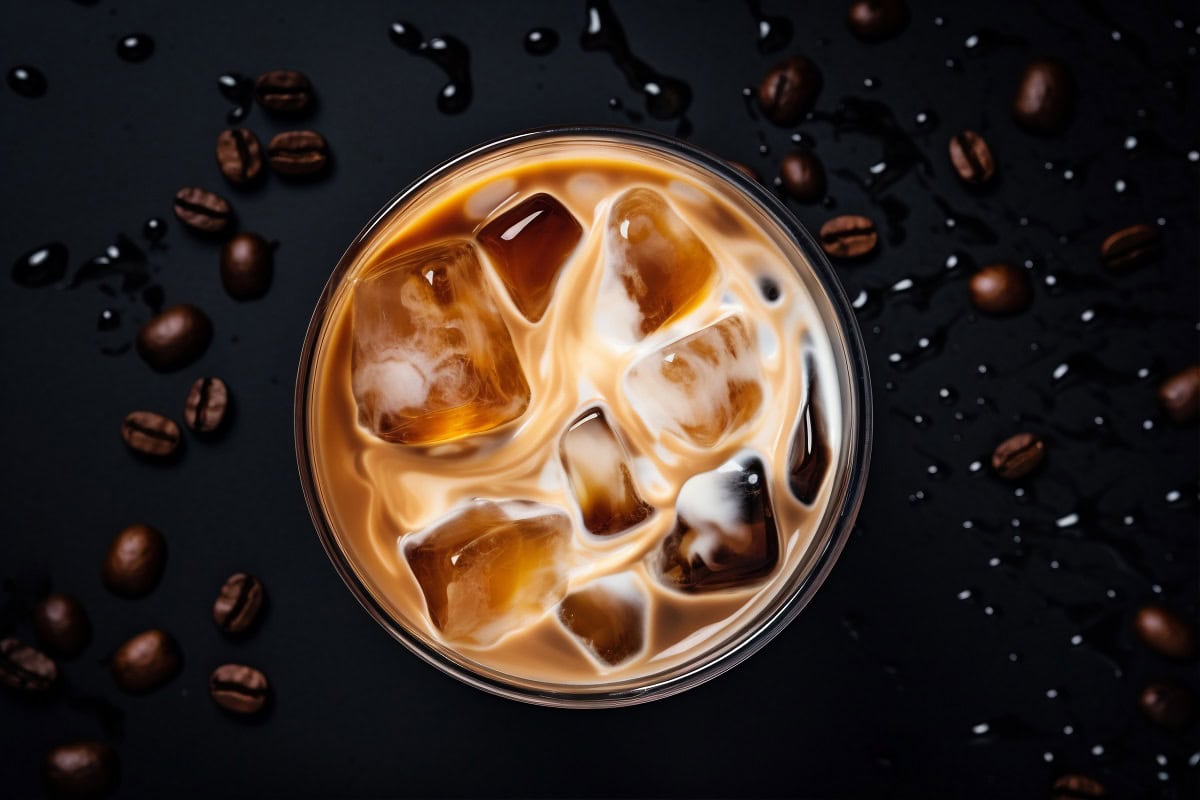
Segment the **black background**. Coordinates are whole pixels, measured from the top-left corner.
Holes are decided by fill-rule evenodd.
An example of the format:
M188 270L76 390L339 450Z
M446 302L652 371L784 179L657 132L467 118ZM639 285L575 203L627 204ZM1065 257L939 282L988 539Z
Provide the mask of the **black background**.
M156 375L131 352L115 358L99 350L128 341L148 312L141 302L97 288L0 288L3 435L0 558L7 610L19 612L47 586L79 595L93 616L95 639L82 657L62 664L67 689L43 703L0 693L0 796L38 795L41 753L63 740L98 737L114 743L124 764L120 795L723 795L1037 797L1064 771L1099 777L1116 797L1189 797L1197 788L1197 729L1175 736L1153 728L1135 709L1141 686L1165 675L1197 687L1195 664L1175 665L1147 652L1127 630L1134 609L1155 596L1195 617L1197 607L1197 428L1171 425L1155 404L1161 377L1198 360L1197 207L1197 12L1191 3L916 3L910 28L892 42L866 46L845 30L845 3L766 3L768 12L788 15L797 30L785 53L807 53L825 73L818 110L832 113L846 96L884 102L926 158L885 191L909 208L903 243L887 242L872 262L839 269L849 293L941 272L952 253L960 265L923 304L901 293L860 310L875 383L876 447L859 528L815 602L772 645L733 672L682 696L623 711L572 712L529 707L476 692L422 664L372 623L338 579L316 540L299 489L292 444L292 390L298 352L314 301L342 250L375 211L423 170L471 145L519 129L557 123L622 123L643 104L607 55L580 49L584 2L137 3L9 0L0 29L4 66L33 63L48 76L49 93L32 101L0 90L0 251L11 259L46 240L66 243L74 268L150 216L169 218L169 235L149 257L168 302L196 302L210 313L218 335L201 361L177 374ZM741 96L781 54L759 54L754 19L743 2L616 2L634 53L693 87L690 141L772 175L792 133L750 116ZM212 150L230 104L215 89L218 74L296 67L312 76L321 104L307 125L329 138L337 163L327 180L296 186L274 179L247 193L223 183ZM231 198L243 227L280 241L275 284L265 300L237 304L220 289L216 245L193 238L170 217L170 198L180 185L207 185ZM165 469L133 460L117 436L125 412L146 407L180 418L186 389L199 374L224 376L237 400L235 425L215 444L189 439L182 463ZM1079 111L1065 136L1041 140L1017 130L1007 110L1022 64L1047 52L1070 63L1081 87ZM835 212L881 214L858 183L883 156L880 141L813 120L797 126L831 171L833 207L795 207L810 229ZM135 520L163 529L171 547L165 578L149 597L131 602L106 593L97 570L112 534ZM463 114L444 116L434 107L443 74L388 42L388 24L397 18L468 44L476 97ZM160 625L181 641L186 667L168 686L143 698L122 696L103 660L127 636ZM999 259L1030 266L1036 287L1033 308L1013 319L976 318L965 296L970 269ZM264 626L247 642L227 642L210 621L211 600L225 575L243 569L263 577L272 602ZM229 660L260 666L269 676L278 700L265 720L249 723L225 717L206 695L208 671ZM1125 224L1162 219L1167 258L1132 274L1107 274L1095 254L1102 237ZM1041 472L1014 487L972 468L1000 439L1025 428L1044 434L1051 454ZM947 137L969 126L990 140L1002 173L992 190L971 194L958 183L946 156ZM118 60L116 42L131 31L151 34L158 47L144 64ZM562 43L545 58L523 51L524 32L540 24L557 30ZM244 123L263 139L289 127L253 110ZM108 305L124 314L120 332L98 335L96 317ZM106 726L86 698L106 698L123 712ZM22 639L33 635L20 612L3 620ZM920 130L915 115L930 109L939 122ZM996 236L961 223L977 216ZM672 133L677 121L641 122Z

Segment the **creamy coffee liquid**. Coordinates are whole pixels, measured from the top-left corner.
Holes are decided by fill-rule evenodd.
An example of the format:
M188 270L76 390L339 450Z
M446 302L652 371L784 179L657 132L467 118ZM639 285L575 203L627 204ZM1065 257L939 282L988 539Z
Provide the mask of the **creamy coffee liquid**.
M374 226L333 296L317 344L308 398L308 445L319 499L347 560L380 605L417 637L472 668L530 681L578 685L623 684L697 661L753 624L777 594L804 573L815 553L842 441L838 382L829 340L799 272L809 273L801 255L734 186L720 182L682 159L614 140L532 143L469 165L439 180Z

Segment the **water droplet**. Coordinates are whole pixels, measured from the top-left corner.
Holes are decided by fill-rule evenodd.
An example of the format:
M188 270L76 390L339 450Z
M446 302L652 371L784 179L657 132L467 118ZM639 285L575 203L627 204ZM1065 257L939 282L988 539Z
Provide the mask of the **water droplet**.
M1080 646L1083 642L1083 637L1079 634L1075 634L1070 637L1070 644L1073 646Z
M120 58L128 62L137 63L147 60L154 53L155 43L151 37L142 33L134 33L122 37L118 42L117 53Z
M1054 755L1051 751L1047 751L1043 753L1043 759L1046 763L1050 763L1054 761Z
M1080 318L1084 323L1091 322L1095 317L1095 313L1093 309L1088 309L1081 312Z
M1080 519L1078 514L1073 512L1058 518L1055 522L1056 527L1061 528L1071 527L1077 524Z
M1105 750L1104 746L1097 744L1092 747L1091 750L1092 755L1098 757L1102 756L1104 754Z
M1120 31L1114 30L1110 34L1113 41L1117 42L1121 41L1122 36Z
M68 251L65 245L57 242L52 242L38 246L23 254L14 262L11 272L11 278L17 285L27 288L40 288L57 282L65 276L68 266Z
M156 217L151 217L146 220L142 230L144 238L154 243L161 241L166 233L166 222L162 218Z
M863 79L863 86L868 89L878 89L881 85L880 79L875 77L869 76Z
M977 460L970 463L968 467L968 471L972 473L977 473L981 471L982 467L982 462Z
M6 79L9 87L18 95L28 98L35 98L43 96L47 90L47 82L42 72L35 67L25 64L21 64L10 69L7 74Z
M557 47L559 40L557 32L550 28L538 27L530 30L526 35L524 41L524 47L527 53L539 56L549 54Z
M990 729L990 725L986 722L977 724L972 727L972 733L977 736L983 736L989 733Z
M1059 695L1059 690L1053 688L1046 690L1045 695L1048 699L1056 699Z
M1138 140L1136 136L1129 135L1125 138L1124 143L1124 149L1129 151L1136 149L1138 145Z
M1190 150L1187 154L1187 158L1189 162L1200 162L1200 151L1194 150Z
M112 330L120 326L121 318L119 311L109 308L107 308L101 311L97 323L97 330L104 331Z
M980 39L978 35L974 34L968 36L964 42L964 47L968 49L973 49L977 47L980 43Z
M1128 187L1126 181L1122 179L1117 179L1114 183L1114 191L1119 194L1125 193Z
M1068 735L1069 736L1074 734L1074 727L1069 724L1063 726L1062 731L1064 735Z

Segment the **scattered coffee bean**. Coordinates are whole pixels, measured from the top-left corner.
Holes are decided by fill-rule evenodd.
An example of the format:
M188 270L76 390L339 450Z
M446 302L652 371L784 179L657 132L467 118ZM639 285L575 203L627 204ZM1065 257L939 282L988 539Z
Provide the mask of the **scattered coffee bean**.
M220 263L221 280L226 292L232 297L239 300L253 299L262 296L270 286L273 274L273 253L271 245L258 234L246 232L234 236L223 245Z
M1100 257L1105 267L1115 271L1125 271L1153 260L1163 253L1162 238L1157 226L1138 224L1117 231L1106 238L1100 246Z
M993 469L998 476L1006 480L1014 480L1024 477L1034 471L1042 463L1045 453L1044 442L1034 434L1023 432L1010 437L999 444L993 453L991 461Z
M1200 418L1200 363L1188 367L1170 376L1160 384L1157 394L1160 404L1172 419L1178 423L1187 423Z
M1022 74L1012 105L1012 113L1016 121L1028 131L1041 134L1053 134L1063 131L1070 122L1074 104L1075 89L1073 76L1067 66L1053 59L1038 59L1029 63Z
M90 639L91 629L89 617L79 600L70 595L62 593L54 593L41 600L34 608L32 620L34 631L40 643L53 653L65 657L73 657L82 652Z
M878 234L872 220L864 216L854 215L842 215L829 220L823 224L819 232L819 242L823 250L833 258L852 259L864 256L872 252L878 244Z
M848 13L847 24L852 33L861 40L874 42L888 39L900 33L908 24L910 17L908 3L904 0L859 0L851 5Z
M1194 718L1195 700L1191 692L1183 686L1170 682L1163 681L1150 684L1143 691L1139 699L1139 706L1146 717L1154 723L1169 730L1179 731L1188 727Z
M985 266L972 276L969 286L970 299L978 309L988 314L1005 315L1016 313L1027 308L1032 299L1032 289L1028 278L1024 271L1009 264L1002 263Z
M121 530L113 539L102 567L101 575L104 585L111 591L120 595L133 597L147 594L158 584L165 566L167 548L165 538L158 530L141 523L135 523Z
M211 341L213 332L211 321L203 311L194 305L184 304L170 307L146 322L139 331L136 342L138 353L153 369L160 371L172 371L191 363L203 354Z
M952 164L961 179L968 184L977 185L987 182L992 178L995 172L994 159L987 143L977 132L965 130L951 137L949 144L949 153Z
M198 378L190 389L185 403L184 416L185 423L194 432L202 435L215 433L224 422L228 406L228 392L226 384L220 378Z
M255 82L255 96L261 106L269 112L282 115L296 115L306 112L312 106L314 97L312 84L307 76L300 72L292 70L273 70L260 75Z
M131 412L124 418L121 428L121 436L128 448L137 454L150 459L168 459L176 453L181 443L181 431L174 421L158 413L140 410Z
M40 651L12 637L0 640L0 683L17 690L28 692L44 692L54 685L58 676L57 666L53 660Z
M735 169L755 181L759 181L760 179L758 174L754 169L743 163L735 161L728 161L727 163Z
M207 234L217 234L223 232L232 222L232 208L226 199L212 192L196 187L184 187L176 193L173 208L176 217L187 226L199 232Z
M812 61L802 56L795 56L776 64L765 76L758 90L758 99L760 107L769 120L779 125L791 125L799 121L802 116L812 108L822 84L820 71Z
M1051 799L1056 800L1090 800L1094 798L1101 798L1106 796L1106 790L1102 783L1083 775L1069 774L1061 776L1054 781Z
M811 152L792 152L784 156L780 165L780 176L783 188L793 199L803 203L815 202L823 197L826 191L826 176L824 168L819 158Z
M252 628L263 605L265 594L262 582L255 577L246 573L236 573L228 578L222 586L213 606L213 619L220 629L229 634L236 635L243 634Z
M243 185L253 183L262 173L263 160L258 139L250 130L243 128L222 131L218 137L216 147L216 157L220 171L232 184Z
M115 787L119 765L116 753L108 744L97 741L79 741L60 745L48 751L43 761L43 776L52 793L61 796L93 796L106 794Z
M1134 621L1134 630L1141 641L1150 649L1159 654L1175 660L1189 660L1197 656L1199 635L1193 622L1170 610L1155 604L1150 604L1143 607L1138 611Z
M113 656L111 664L112 673L117 684L122 690L131 693L144 693L163 685L176 675L180 668L181 660L178 648L173 638L163 630L151 629L136 635L121 645Z
M261 710L267 701L268 683L264 673L251 667L237 664L226 664L216 668L211 674L209 683L211 697L222 708L238 714L252 714Z
M281 132L272 138L268 146L268 157L271 167L282 175L295 177L313 175L321 172L326 168L328 161L328 148L325 139L317 132L305 130Z

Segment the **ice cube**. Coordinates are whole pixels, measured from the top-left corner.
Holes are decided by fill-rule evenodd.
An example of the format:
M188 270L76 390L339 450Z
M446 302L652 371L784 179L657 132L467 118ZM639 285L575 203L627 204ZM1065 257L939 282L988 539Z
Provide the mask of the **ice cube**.
M779 542L763 464L757 456L744 454L727 462L715 470L694 476L682 486L676 504L677 519L675 528L667 535L657 556L658 573L665 584L686 592L701 592L747 585L765 578L775 567L779 558Z
M506 633L542 615L564 597L567 583L564 555L573 529L568 516L561 509L528 501L503 501L477 500L402 541L404 555L423 592L431 620L446 639L484 646L491 644Z
M653 509L642 500L634 484L627 454L600 409L593 408L572 423L562 437L561 454L571 488L580 508L585 527L594 534L604 536L620 533L647 519Z
M617 197L609 212L606 230L606 253L605 278L601 288L601 312L613 318L601 322L619 326L617 335L630 341L637 341L683 316L698 306L712 290L718 278L716 262L708 248L658 192L644 188L633 188Z
M754 418L762 407L765 382L751 328L738 316L731 316L669 345L635 363L625 378L625 391L630 403L651 431L668 431L700 448L709 448L729 436Z
M583 235L583 227L560 202L549 194L539 193L526 199L489 222L477 235L479 242L490 257L498 275L521 313L533 323L542 318L552 297L559 274Z
M789 449L789 487L794 496L803 503L810 505L814 503L830 464L831 456L823 415L817 390L814 360L810 356L805 358L805 373L807 377L807 389L799 420Z
M564 626L582 641L584 645L600 659L610 665L617 665L640 652L644 642L644 599L636 579L626 572L598 579L564 598L559 608L559 617Z
M480 264L471 243L459 241L435 245L399 256L358 281L353 296L352 390L358 405L360 422L382 439L402 444L429 445L489 431L522 415L531 396L508 331L486 287Z

